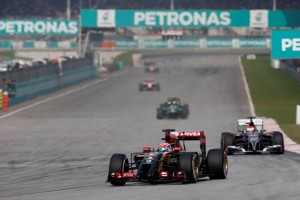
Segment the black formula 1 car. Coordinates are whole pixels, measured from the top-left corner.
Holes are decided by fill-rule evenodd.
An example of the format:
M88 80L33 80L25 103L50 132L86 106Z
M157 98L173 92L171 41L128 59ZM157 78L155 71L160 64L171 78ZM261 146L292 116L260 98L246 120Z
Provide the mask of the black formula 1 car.
M226 132L222 133L221 140L221 148L225 150L229 156L235 153L261 153L265 152L272 153L283 154L285 149L283 135L281 132L276 131L270 132L266 132L263 128L263 119L253 117L249 117L246 119L238 119L238 133L232 133Z
M110 160L107 182L109 182L113 185L118 186L125 185L126 182L146 182L151 183L172 182L179 181L185 183L195 183L201 178L208 177L211 179L225 179L228 171L228 161L226 153L221 149L210 149L206 155L206 137L203 131L197 132L176 132L172 129L163 130L165 137L161 139L171 146L170 150L166 152L161 152L150 147L144 147L142 152L131 153L130 159L129 160L125 154L113 154ZM193 140L199 141L200 145L200 152L192 151L186 151L185 141L188 141Z
M139 91L160 91L160 84L157 82L152 81L154 80L145 80L145 81L139 84Z
M160 104L159 108L157 108L157 113L156 115L157 119L161 119L165 118L170 119L179 119L177 118L187 119L189 114L189 108L188 104L185 104L181 103L180 98L176 97L169 97L165 103Z

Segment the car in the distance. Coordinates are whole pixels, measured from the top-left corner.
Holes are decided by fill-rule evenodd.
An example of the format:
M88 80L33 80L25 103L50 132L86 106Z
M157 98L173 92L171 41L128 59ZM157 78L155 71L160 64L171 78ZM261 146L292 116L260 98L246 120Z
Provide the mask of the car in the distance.
M141 83L139 83L139 91L160 91L160 85L159 83L154 81L155 80L146 79L148 80L146 80Z
M156 111L156 118L159 119L165 119L163 118L172 119L179 119L177 118L187 119L189 114L189 105L185 103L186 104L181 103L181 101L179 97L169 97L166 102L162 103Z

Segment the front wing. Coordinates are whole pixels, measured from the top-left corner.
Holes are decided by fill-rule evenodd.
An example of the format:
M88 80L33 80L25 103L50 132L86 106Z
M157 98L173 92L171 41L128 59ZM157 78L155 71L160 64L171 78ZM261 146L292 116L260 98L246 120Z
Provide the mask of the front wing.
M279 153L283 151L284 147L281 145L271 145L273 146L268 146L264 148L261 150L257 150L253 151L253 150L250 151L238 146L227 146L225 150L228 153Z

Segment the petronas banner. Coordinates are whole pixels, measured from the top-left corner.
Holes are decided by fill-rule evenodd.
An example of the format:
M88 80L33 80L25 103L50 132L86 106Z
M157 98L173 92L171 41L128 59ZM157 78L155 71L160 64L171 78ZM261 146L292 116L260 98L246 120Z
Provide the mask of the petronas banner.
M0 20L0 36L1 34L12 35L19 35L17 34L26 35L71 35L78 34L79 30L79 28L78 21L74 20L27 20L21 19L23 20Z
M294 10L288 11L252 10L172 10L99 10L81 10L81 21L82 27L101 27L105 28L120 27L192 27L257 27L300 27L300 11Z

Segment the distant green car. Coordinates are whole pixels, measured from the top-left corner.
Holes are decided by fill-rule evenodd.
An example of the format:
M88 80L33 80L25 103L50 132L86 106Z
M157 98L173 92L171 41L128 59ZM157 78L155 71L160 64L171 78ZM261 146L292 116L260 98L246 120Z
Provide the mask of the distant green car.
M180 98L176 97L169 97L166 102L161 104L159 108L157 108L157 116L156 114L157 119L165 119L163 118L172 119L179 119L177 118L187 119L187 118L189 114L189 108L188 104L182 104L180 100Z

